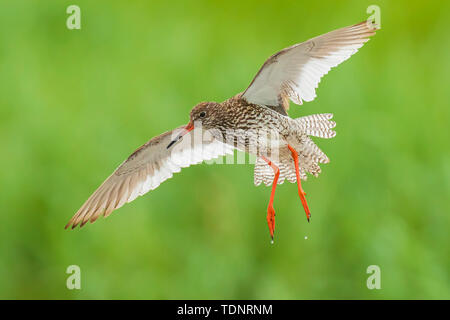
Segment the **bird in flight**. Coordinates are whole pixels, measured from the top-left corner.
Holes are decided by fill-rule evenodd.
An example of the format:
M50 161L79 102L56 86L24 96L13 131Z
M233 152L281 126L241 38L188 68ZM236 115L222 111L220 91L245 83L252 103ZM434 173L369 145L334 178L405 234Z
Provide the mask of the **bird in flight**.
M375 33L376 25L370 21L365 21L358 24L338 29L284 49L271 56L262 66L246 90L223 102L201 102L190 111L190 120L188 124L151 139L128 157L100 186L87 200L71 219L65 228L85 225L88 221L93 222L102 215L106 217L116 209L155 188L185 167L232 153L238 149L256 156L254 171L254 185L264 184L272 187L267 212L267 221L272 242L275 228L275 212L273 206L276 186L287 180L292 183L297 182L299 196L309 222L311 215L300 180L306 180L308 173L317 177L321 170L318 163L328 163L329 159L313 141L311 137L331 138L335 136L335 122L331 121L332 114L316 114L293 119L288 116L289 100L299 105L312 100L316 97L316 89L322 77L331 69L349 58Z

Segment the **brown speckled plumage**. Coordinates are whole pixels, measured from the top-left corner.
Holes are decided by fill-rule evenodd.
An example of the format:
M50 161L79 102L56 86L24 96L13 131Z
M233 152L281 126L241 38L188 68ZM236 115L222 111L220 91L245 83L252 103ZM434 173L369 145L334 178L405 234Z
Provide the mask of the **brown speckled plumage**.
M239 95L220 103L202 103L193 109L193 116L204 111L210 116L202 122L203 130L216 129L220 131L220 135L216 135L216 138L238 149L256 156L255 173L255 184L259 185L262 181L267 185L271 185L274 175L273 171L266 162L262 160L261 155L271 159L280 169L280 177L277 184L282 184L286 178L291 182L295 183L295 170L290 152L287 147L288 142L296 149L300 157L300 170L302 179L307 180L306 172L316 176L320 173L319 163L328 163L329 159L308 136L331 138L335 136L335 132L331 129L335 126L335 122L331 121L332 114L318 114L294 119L283 115L265 106L249 103ZM272 133L274 137L274 144L279 143L280 147L275 150L266 150L265 146L255 143L264 132Z

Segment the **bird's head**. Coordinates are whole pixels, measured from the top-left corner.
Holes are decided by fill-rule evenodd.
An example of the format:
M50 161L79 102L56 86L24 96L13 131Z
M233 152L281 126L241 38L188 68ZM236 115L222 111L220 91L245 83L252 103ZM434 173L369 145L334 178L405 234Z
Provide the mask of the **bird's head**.
M221 109L219 104L215 102L201 102L192 109L190 113L190 119L189 123L185 126L184 130L166 147L170 148L173 144L179 140L185 135L194 129L194 127L199 127L200 125L202 129L205 130L213 129L220 125L220 111Z
M192 109L190 113L190 124L197 125L195 126L201 125L204 130L213 129L218 125L220 121L219 117L220 105L215 102L201 102Z

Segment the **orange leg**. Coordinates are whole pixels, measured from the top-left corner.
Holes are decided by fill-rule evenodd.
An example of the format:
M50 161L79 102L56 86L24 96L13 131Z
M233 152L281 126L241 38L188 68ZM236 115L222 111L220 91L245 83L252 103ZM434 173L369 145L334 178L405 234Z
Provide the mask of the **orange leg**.
M261 158L267 162L269 166L271 166L274 171L275 176L273 181L271 194L268 206L267 213L267 220L271 237L272 239L272 244L273 242L274 233L275 225L275 212L273 207L273 203L278 180L280 172L279 168L271 161L264 157Z
M294 161L296 174L298 188L298 192L304 209L307 217L308 223L310 220L311 214L307 204L305 196L306 194L303 190L301 185L301 181L299 171L299 163L297 151L289 145L288 146L288 147L291 152Z

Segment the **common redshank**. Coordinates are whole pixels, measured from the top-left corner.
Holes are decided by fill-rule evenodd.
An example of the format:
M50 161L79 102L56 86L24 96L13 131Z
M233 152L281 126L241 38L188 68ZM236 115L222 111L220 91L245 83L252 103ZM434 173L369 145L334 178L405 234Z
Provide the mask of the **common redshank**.
M311 215L300 180L306 180L308 173L317 176L322 171L318 163L328 163L329 159L313 141L311 137L331 138L335 136L335 122L331 121L333 114L317 114L293 119L288 116L289 100L300 105L305 101L312 101L316 96L315 90L323 75L355 53L375 33L376 25L369 21L365 21L358 24L335 30L282 50L271 56L262 66L246 90L223 102L201 102L190 111L190 120L188 124L153 138L130 155L103 183L88 199L67 224L65 228L85 225L88 221L93 222L102 215L106 217L114 210L155 188L182 168L231 153L239 149L256 156L254 171L254 182L256 186L263 182L268 186L273 185L267 210L267 220L272 241L275 227L275 212L273 206L276 186L287 180L293 183L297 182L299 196L309 222Z

